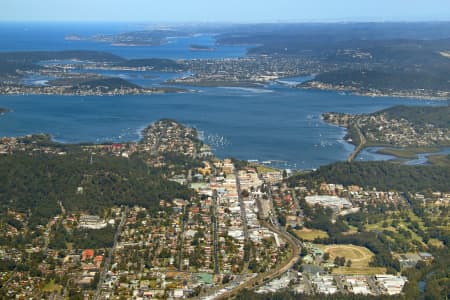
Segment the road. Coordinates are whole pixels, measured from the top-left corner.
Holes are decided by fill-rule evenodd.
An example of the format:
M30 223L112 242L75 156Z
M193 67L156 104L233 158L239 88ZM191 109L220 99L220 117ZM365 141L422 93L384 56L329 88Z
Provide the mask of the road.
M274 269L251 278L241 284L236 286L232 289L214 298L216 299L228 299L235 296L244 289L255 289L263 285L269 281L281 275L291 269L298 260L301 248L301 242L282 229L267 222L261 220L261 225L278 234L287 242L292 250L290 257L286 259L283 263L279 265ZM244 225L244 232L246 239L248 238L247 223L244 204L241 196L239 176L236 170L236 182L238 195L241 207L241 215ZM269 189L269 200L272 201L271 191ZM209 297L207 296L203 296L202 298Z
M102 271L101 271L99 280L95 294L93 298L95 300L101 299L100 298L101 292L101 288L103 284L110 266L114 253L117 247L118 241L118 239L121 233L123 227L126 221L126 220L129 210L128 206L127 208L126 206L125 210L122 215L121 221L117 228L116 232L114 236L113 246L109 252L104 264Z
M279 229L266 222L262 222L262 225L268 228L272 231L278 234L288 242L292 250L292 253L289 259L287 259L285 263L266 273L261 274L255 277L250 279L244 283L236 287L232 290L223 294L215 299L228 299L235 296L240 292L245 289L255 289L263 285L267 282L281 275L293 267L293 266L298 260L300 252L300 246L299 242L294 239L291 235L286 232Z
M178 255L178 271L182 271L182 257L183 251L184 237L185 227L186 209L186 205L183 205L183 213L182 218L181 231L179 236L178 245L178 250L179 248Z
M217 215L216 217L217 209L217 199L218 195L216 190L214 190L212 208L212 219L213 239L213 252L214 266L214 270L215 274L220 274L219 262L218 255L218 232Z
M261 225L276 233L282 237L290 246L292 250L291 256L282 264L278 266L274 269L250 279L244 283L236 287L230 291L223 294L215 299L228 299L236 295L241 291L248 288L255 289L263 285L267 282L281 275L291 269L298 260L300 252L302 246L301 242L285 231L285 230L261 220ZM270 188L268 193L269 197L269 200L272 201L272 194ZM237 187L240 189L240 186Z
M236 185L238 197L240 205L241 213L241 217L243 225L244 235L245 241L246 243L249 239L249 238L246 213L245 206L242 195L241 194L240 181L238 171L236 168L234 175L235 173L236 181Z
M360 141L360 142L355 149L349 156L347 159L348 162L352 162L357 156L364 147L366 143L366 140L360 129L359 124L357 124L356 123L355 128L358 134Z

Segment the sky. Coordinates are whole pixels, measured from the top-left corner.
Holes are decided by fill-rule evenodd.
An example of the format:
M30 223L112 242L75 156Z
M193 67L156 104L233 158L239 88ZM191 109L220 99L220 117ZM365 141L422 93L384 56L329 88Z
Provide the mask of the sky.
M109 22L113 21L124 22L216 22L239 23L274 22L343 21L450 21L450 0L304 0L0 0L0 21L54 21Z

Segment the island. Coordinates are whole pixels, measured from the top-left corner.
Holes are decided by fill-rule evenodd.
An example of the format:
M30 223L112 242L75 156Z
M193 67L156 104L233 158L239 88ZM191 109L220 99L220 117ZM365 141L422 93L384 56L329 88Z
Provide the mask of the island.
M0 106L0 116L5 114L9 112L9 110L5 108L1 108Z

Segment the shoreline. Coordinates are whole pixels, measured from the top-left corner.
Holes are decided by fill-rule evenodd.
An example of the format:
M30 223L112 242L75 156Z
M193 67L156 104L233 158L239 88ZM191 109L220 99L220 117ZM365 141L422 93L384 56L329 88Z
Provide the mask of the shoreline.
M188 89L180 88L157 88L155 89L145 89L138 91L109 92L79 91L81 92L56 92L34 91L29 91L25 92L17 91L12 91L6 92L0 91L0 96L31 96L35 95L40 96L93 96L127 96L131 95L136 96L149 95L158 94L181 93L185 93L190 91Z
M344 93L352 95L376 98L386 97L393 98L403 98L415 100L426 101L450 101L450 98L446 96L420 95L404 93L397 94L395 93L390 94L379 91L375 92L365 92L360 90L356 90L350 87L346 88L335 86L329 85L331 86L326 86L306 85L301 84L296 87L302 90L304 90L329 91L339 93Z

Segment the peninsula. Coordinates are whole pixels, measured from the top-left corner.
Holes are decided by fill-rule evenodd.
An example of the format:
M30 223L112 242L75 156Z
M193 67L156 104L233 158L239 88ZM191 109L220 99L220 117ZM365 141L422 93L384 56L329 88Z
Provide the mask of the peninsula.
M57 95L101 96L106 95L144 95L158 93L181 92L186 90L178 88L164 87L166 86L144 87L130 82L122 78L102 75L98 70L124 70L178 72L183 70L183 66L172 60L154 59L127 60L109 53L92 51L35 51L31 52L13 52L0 54L0 94L13 95L17 94L24 95L30 94ZM24 83L24 79L33 76L42 76L49 79L43 84L37 85Z
M345 139L349 142L355 144L356 148L347 160L352 161L363 148L371 146L377 146L393 148L397 150L387 150L389 154L393 154L397 156L404 156L406 151L416 153L427 152L427 151L450 146L450 106L427 107L415 106L395 106L372 114L354 115L339 113L326 113L322 116L325 121L348 129ZM385 149L383 153L387 153Z
M208 51L210 52L215 51L217 50L213 47L208 46L204 45L193 44L189 46L189 50L192 51Z

